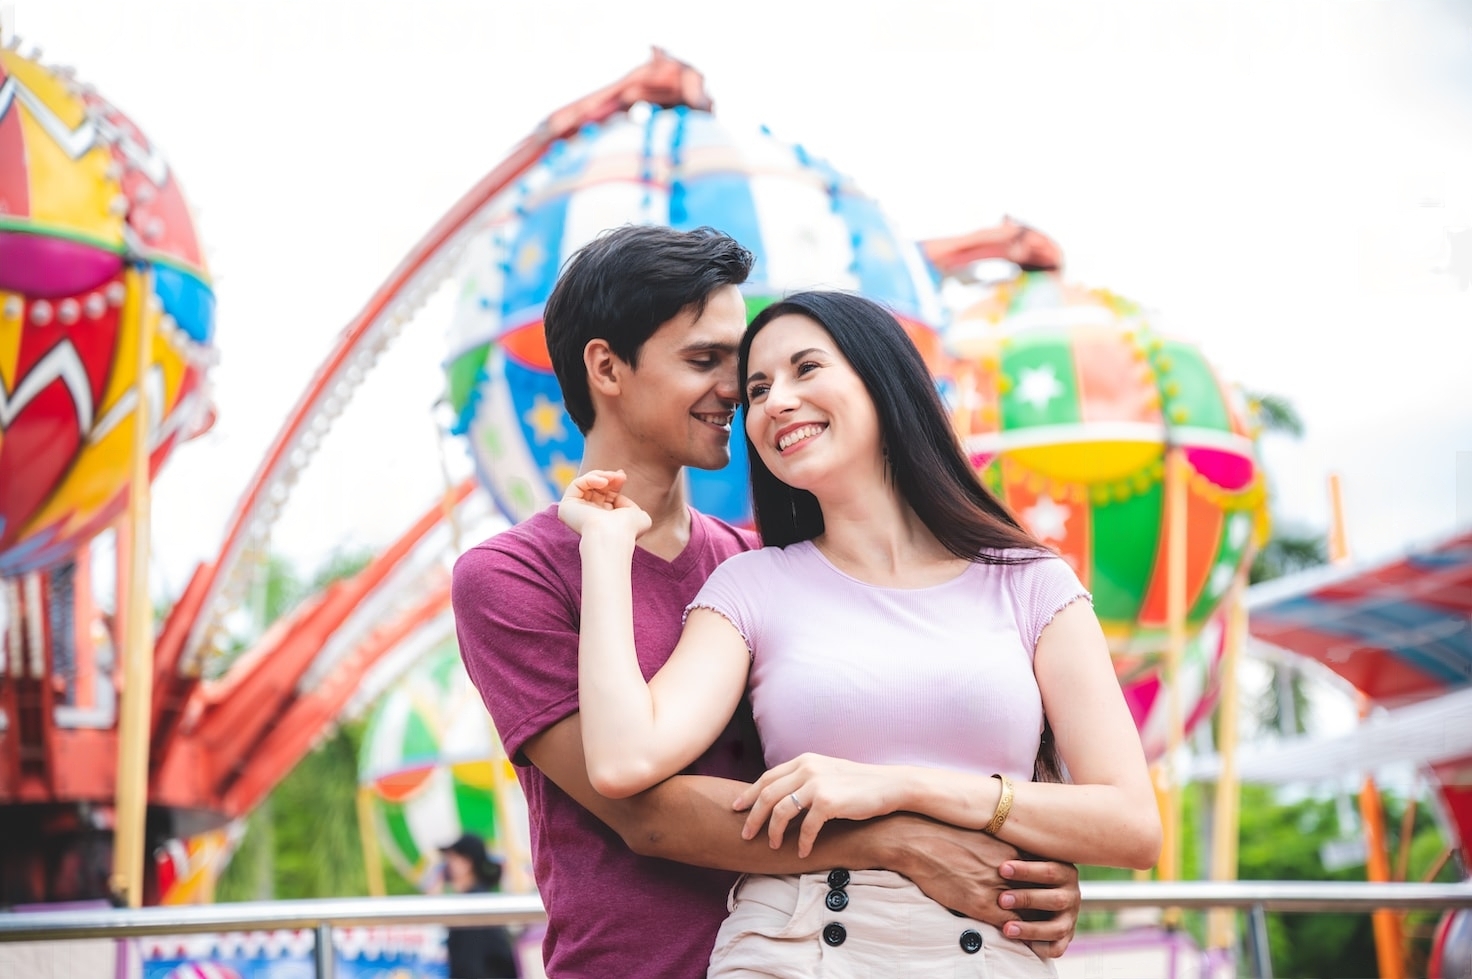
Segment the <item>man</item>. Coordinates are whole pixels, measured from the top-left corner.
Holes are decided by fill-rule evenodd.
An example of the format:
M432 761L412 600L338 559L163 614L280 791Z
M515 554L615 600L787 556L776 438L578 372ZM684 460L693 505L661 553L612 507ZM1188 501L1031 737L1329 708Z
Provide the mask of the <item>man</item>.
M549 915L544 957L551 977L703 976L736 872L797 873L823 868L888 869L904 874L942 904L1040 942L1043 954L1059 955L1070 940L1078 909L1077 874L1066 865L1018 860L1016 850L992 838L905 814L826 830L810 857L798 860L792 840L780 850L742 840L733 798L763 767L748 708L743 708L711 749L685 773L627 800L606 800L588 784L578 714L578 652L581 593L579 540L549 509L463 554L455 566L452 595L462 656L498 728L528 800L536 880ZM641 537L632 568L636 646L646 679L659 669L678 641L683 610L720 560L758 545L754 537L688 508L682 468L718 469L728 463L731 420L737 403L736 352L747 318L739 286L749 274L753 256L732 239L709 229L681 233L662 227L624 227L600 237L571 258L543 313L547 342L568 413L585 436L584 468L624 469L624 492L650 515L653 527ZM1046 920L1016 921L1021 909L1058 912ZM1005 890L1004 876L1042 889Z

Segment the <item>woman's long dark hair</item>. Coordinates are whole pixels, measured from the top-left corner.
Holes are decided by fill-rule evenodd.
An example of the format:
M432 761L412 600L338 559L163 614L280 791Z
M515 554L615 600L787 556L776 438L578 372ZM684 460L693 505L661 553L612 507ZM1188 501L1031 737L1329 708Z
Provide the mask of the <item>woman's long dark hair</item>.
M795 294L766 308L751 322L739 348L739 373L743 408L751 410L746 388L752 339L774 318L795 313L817 322L830 336L864 384L878 414L881 442L887 453L890 477L902 497L933 535L955 556L978 563L1018 563L1032 558L997 554L1007 549L1045 550L979 480L961 447L920 353L891 313L873 301L849 293L816 291ZM788 486L773 475L747 437L754 520L765 545L784 546L818 536L824 530L823 514L813 493Z

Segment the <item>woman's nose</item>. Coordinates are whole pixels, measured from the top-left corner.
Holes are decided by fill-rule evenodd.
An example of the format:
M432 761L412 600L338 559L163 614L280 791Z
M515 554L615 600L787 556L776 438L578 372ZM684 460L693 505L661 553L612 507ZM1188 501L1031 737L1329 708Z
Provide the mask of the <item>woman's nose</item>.
M785 385L773 384L769 389L764 400L763 407L769 416L776 416L794 409L797 403L796 397L786 390Z

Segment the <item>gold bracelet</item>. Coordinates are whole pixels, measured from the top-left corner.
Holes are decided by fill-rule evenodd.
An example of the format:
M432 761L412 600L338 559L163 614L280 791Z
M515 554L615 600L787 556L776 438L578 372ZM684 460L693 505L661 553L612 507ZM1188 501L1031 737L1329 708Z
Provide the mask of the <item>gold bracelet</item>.
M991 776L1001 781L1001 793L993 817L984 829L986 833L993 835L997 834L1004 824L1010 812L1013 802L1014 795L1012 782L1006 775L995 773Z

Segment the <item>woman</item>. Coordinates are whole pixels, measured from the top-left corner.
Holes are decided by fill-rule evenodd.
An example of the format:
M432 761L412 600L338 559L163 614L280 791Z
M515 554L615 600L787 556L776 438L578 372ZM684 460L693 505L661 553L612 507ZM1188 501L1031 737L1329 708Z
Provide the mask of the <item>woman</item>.
M623 473L590 472L575 479L560 507L560 518L581 535L584 586L579 675L581 721L590 779L607 796L630 796L681 770L711 743L748 687L770 770L734 803L749 812L743 835L752 839L764 825L775 848L795 821L802 856L829 819L865 819L901 810L992 833L1020 849L1074 862L1148 868L1159 854L1160 826L1143 754L1087 594L1067 565L1032 539L978 481L954 435L923 360L892 316L868 300L840 293L803 293L770 307L752 321L739 354L755 518L766 548L732 558L716 570L690 608L681 642L664 668L646 684L634 656L629 575L632 551L649 518L619 493ZM712 960L710 975L862 975L896 961L919 974L1052 976L1052 965L982 921L958 920L897 874L816 869L812 875L746 878L737 885ZM1031 782L1046 717L1072 784Z
M513 940L506 926L449 927L446 942L449 979L513 979L519 974ZM502 874L501 862L490 857L481 838L467 832L440 850L444 858L441 880L429 888L429 893L490 893L498 891Z

